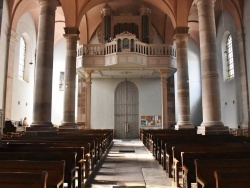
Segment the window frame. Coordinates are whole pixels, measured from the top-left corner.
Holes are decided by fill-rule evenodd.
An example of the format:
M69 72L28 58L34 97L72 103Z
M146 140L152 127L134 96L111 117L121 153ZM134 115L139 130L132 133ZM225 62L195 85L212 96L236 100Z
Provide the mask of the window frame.
M19 50L18 66L18 79L20 80L24 80L25 72L26 57L27 53L27 43L24 36L22 35L20 39Z

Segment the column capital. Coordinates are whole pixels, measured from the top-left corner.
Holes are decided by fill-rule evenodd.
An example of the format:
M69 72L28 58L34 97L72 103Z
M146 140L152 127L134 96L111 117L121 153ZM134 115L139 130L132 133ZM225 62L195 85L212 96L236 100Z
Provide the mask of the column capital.
M9 35L8 38L9 36L9 41L10 43L15 45L18 41L17 38L17 33L13 30L11 30Z
M216 0L194 0L193 3L194 5L198 6L202 4L213 4L213 6Z
M47 5L54 5L55 7L60 6L61 6L60 0L38 0L40 4Z
M189 27L176 27L174 31L174 39L177 40L184 41L182 40L187 40L189 36L188 29L189 31Z
M110 15L111 15L112 11L112 10L108 3L104 4L106 5L101 9L101 12L103 16Z
M146 7L144 4L139 10L140 12L141 17L143 15L150 15L151 13L151 9Z
M167 70L165 69L161 69L159 70L161 77L163 77L167 78Z
M91 79L91 75L93 71L94 70L84 70L84 74L86 82L88 79Z
M64 30L65 30L65 34L64 35L63 34L64 38L68 39L77 40L81 39L79 37L80 32L78 28L74 27L65 27Z

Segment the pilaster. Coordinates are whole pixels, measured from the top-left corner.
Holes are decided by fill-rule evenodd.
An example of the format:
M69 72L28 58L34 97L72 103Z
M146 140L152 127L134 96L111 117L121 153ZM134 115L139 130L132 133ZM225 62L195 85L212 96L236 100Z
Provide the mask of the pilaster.
M86 87L86 97L85 101L86 109L85 107L86 111L86 115L85 128L87 129L91 129L91 76L92 70L85 70Z
M7 68L6 85L6 91L5 97L6 95L5 102L5 119L11 119L12 107L12 101L13 87L13 83L14 65L15 52L17 41L17 34L15 31L11 30L10 32L9 39L8 59Z
M161 90L162 106L162 128L166 129L169 128L170 128L170 126L168 122L168 102L167 98L168 100L167 85L167 71L165 70L160 70L161 82Z

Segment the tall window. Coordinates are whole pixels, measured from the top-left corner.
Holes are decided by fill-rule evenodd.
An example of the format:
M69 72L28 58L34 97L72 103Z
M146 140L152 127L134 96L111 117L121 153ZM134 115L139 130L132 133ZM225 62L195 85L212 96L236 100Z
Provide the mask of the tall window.
M26 49L26 43L24 37L21 37L20 42L19 57L19 64L18 77L20 80L24 80L24 75L25 65Z
M228 74L228 79L234 78L234 67L233 52L232 41L232 37L233 36L229 35L226 41L226 58L227 62Z

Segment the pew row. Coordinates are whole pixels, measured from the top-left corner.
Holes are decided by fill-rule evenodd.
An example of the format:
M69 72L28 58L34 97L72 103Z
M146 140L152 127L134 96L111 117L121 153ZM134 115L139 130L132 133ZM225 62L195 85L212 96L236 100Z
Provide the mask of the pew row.
M238 187L243 188L249 188L250 186L250 170L244 171L246 170L240 171L242 170L235 170L225 171L217 170L214 172L216 184L216 188L234 188Z
M76 153L70 153L54 152L50 152L46 151L48 152L1 152L0 155L0 161L3 160L20 160L39 161L59 161L64 160L65 162L64 182L65 183L67 183L68 187L69 188L73 188L75 187L75 183L76 177L75 178L76 166Z
M250 159L220 159L208 160L204 160L196 159L195 162L196 176L197 188L212 188L216 187L216 182L215 177L214 175L215 171L233 171L231 170L238 171L245 171L249 170L250 166Z
M46 188L46 185L48 174L46 171L44 171L39 173L23 172L0 172L0 187L7 188L11 188L15 187L22 188Z
M0 160L0 172L22 172L39 173L45 170L48 174L46 188L63 188L64 177L65 161L37 161L17 160Z

